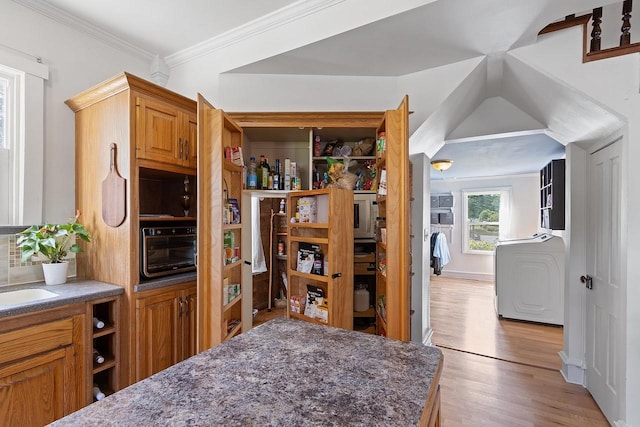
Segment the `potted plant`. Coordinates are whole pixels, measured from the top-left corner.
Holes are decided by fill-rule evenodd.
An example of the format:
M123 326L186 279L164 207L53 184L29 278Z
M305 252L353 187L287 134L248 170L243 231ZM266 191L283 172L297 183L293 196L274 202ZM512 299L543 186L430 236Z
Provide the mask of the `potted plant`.
M73 241L73 237L87 242L91 242L91 236L87 229L77 221L81 213L78 211L75 217L71 218L69 222L64 224L46 224L42 226L34 225L19 233L16 243L21 252L23 262L40 253L48 259L48 263L42 263L46 285L66 283L68 263L65 259L69 251L76 253L82 252L81 247Z

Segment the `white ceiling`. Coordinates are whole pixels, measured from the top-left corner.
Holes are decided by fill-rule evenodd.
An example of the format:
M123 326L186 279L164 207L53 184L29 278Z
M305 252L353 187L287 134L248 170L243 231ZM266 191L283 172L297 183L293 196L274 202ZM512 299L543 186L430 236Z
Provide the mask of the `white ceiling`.
M413 9L375 21L266 59L261 59L229 71L235 73L257 73L371 76L399 76L468 59L486 55L491 58L513 48L535 42L538 31L548 23L573 13L616 2L616 0L428 0L398 0L417 5ZM302 4L308 7L302 13L313 13L311 4L330 9L335 5L357 0L191 0L184 2L168 0L13 0L64 23L87 29L95 28L98 37L111 37L121 45L148 58L181 55L197 45L212 41L240 28L250 32L252 27L279 14L295 13ZM477 168L479 152L493 159L482 164L494 166L492 174L504 175L508 171L501 166L510 165L509 173L523 173L538 169L551 155L556 156L560 145L548 136L538 133L527 143L522 137L472 140L446 145L436 154L453 158L455 163L448 173L458 177L489 173ZM447 100L440 114L437 110L425 123L433 139L441 141L487 97L499 95L518 105L523 104L530 115L547 126L554 121L557 128L563 117L546 117L531 100L505 93L487 94L485 86L492 86L492 67L489 60L488 71L475 72L474 89L460 94ZM503 88L516 80L512 79L499 83ZM473 103L468 96L475 90ZM526 163L527 168L515 168Z

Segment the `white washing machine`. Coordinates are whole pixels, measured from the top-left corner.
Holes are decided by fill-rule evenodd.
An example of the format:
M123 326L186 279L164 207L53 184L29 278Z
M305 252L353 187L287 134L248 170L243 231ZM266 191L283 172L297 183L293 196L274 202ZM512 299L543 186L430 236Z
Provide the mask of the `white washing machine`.
M506 318L560 325L564 324L564 244L561 238L549 234L539 233L529 238L499 241L496 245L495 252L495 305L498 316Z

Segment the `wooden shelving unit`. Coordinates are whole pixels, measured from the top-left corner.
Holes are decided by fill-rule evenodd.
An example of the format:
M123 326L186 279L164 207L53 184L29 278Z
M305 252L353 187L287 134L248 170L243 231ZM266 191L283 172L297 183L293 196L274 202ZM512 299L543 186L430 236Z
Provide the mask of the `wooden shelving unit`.
M557 230L565 230L565 159L559 159L550 161L540 172L541 185L540 190L540 223L542 228Z
M87 402L92 402L96 400L93 393L93 387L97 386L106 396L120 390L120 338L119 330L120 308L121 296L95 300L87 305L88 330L91 334L92 349L96 349L105 360L101 363L97 363L94 359L93 352L89 353L87 365L89 369L87 393ZM93 324L93 317L98 319L104 323L104 327L96 328Z
M243 180L243 166L235 164L224 157L225 147L242 148L243 140L243 130L223 111L215 108L199 94L198 103L198 211L198 352L204 351L234 336L242 329L244 321L242 317L242 225L239 219L231 223L224 223L226 205L231 198L236 200L241 211ZM225 285L240 284L241 293L231 302L225 305Z
M287 298L289 302L287 312L288 317L349 329L353 329L353 191L341 189L322 189L320 190L298 191L289 195L287 216L288 220L288 277ZM297 296L306 301L308 285L322 289L327 300L327 309L328 315L326 323L309 316L309 312L296 313L292 311L291 296ZM298 270L299 250L302 244L316 245L323 255L323 275ZM315 222L303 223L295 221L297 206L302 199L315 201L317 216Z
M387 111L377 133L385 132L385 150L377 155L376 168L379 182L384 171L386 175L386 192L381 192L379 184L377 197L379 216L386 218L386 243L376 242L376 305L377 319L376 324L377 334L400 340L410 340L410 294L411 290L410 219L410 166L408 154L408 100L406 96L398 109Z

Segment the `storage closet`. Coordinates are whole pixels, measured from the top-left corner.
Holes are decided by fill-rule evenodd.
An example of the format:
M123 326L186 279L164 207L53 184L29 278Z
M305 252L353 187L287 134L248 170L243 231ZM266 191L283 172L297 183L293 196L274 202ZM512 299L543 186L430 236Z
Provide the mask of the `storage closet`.
M408 158L408 106L406 98L399 109L382 112L320 112L298 113L228 113L229 117L244 131L243 155L246 164L251 155L258 159L262 153L269 159L269 163L289 157L291 162L295 160L300 174L302 191L313 188L315 179L327 166L326 156L315 156L315 136L320 136L321 150L330 142L341 138L345 153L368 154L363 156L352 156L354 173L359 170L367 176L360 181L363 189L358 191L374 195L376 191L367 186L372 184L383 168L389 171L388 189L394 193L378 199L378 203L384 204L386 220L393 223L389 230L393 233L386 260L394 286L387 291L386 285L374 288L371 293L376 300L382 295L389 309L384 312L389 319L389 327L381 327L377 332L396 339L408 340L410 336L410 288L411 262L409 253L410 241L410 166ZM379 130L385 132L389 151L384 160L380 159L370 150L362 150L356 146L377 140ZM278 191L270 190L246 191L244 206L248 206L251 197L281 197ZM250 274L251 266L245 266L245 275ZM374 277L376 283L383 279L376 273ZM243 246L249 249L251 241L247 240ZM250 234L248 227L243 235L248 238ZM335 158L343 158L342 147L339 155ZM245 254L245 260L249 260L252 256ZM349 311L353 317L353 306Z

